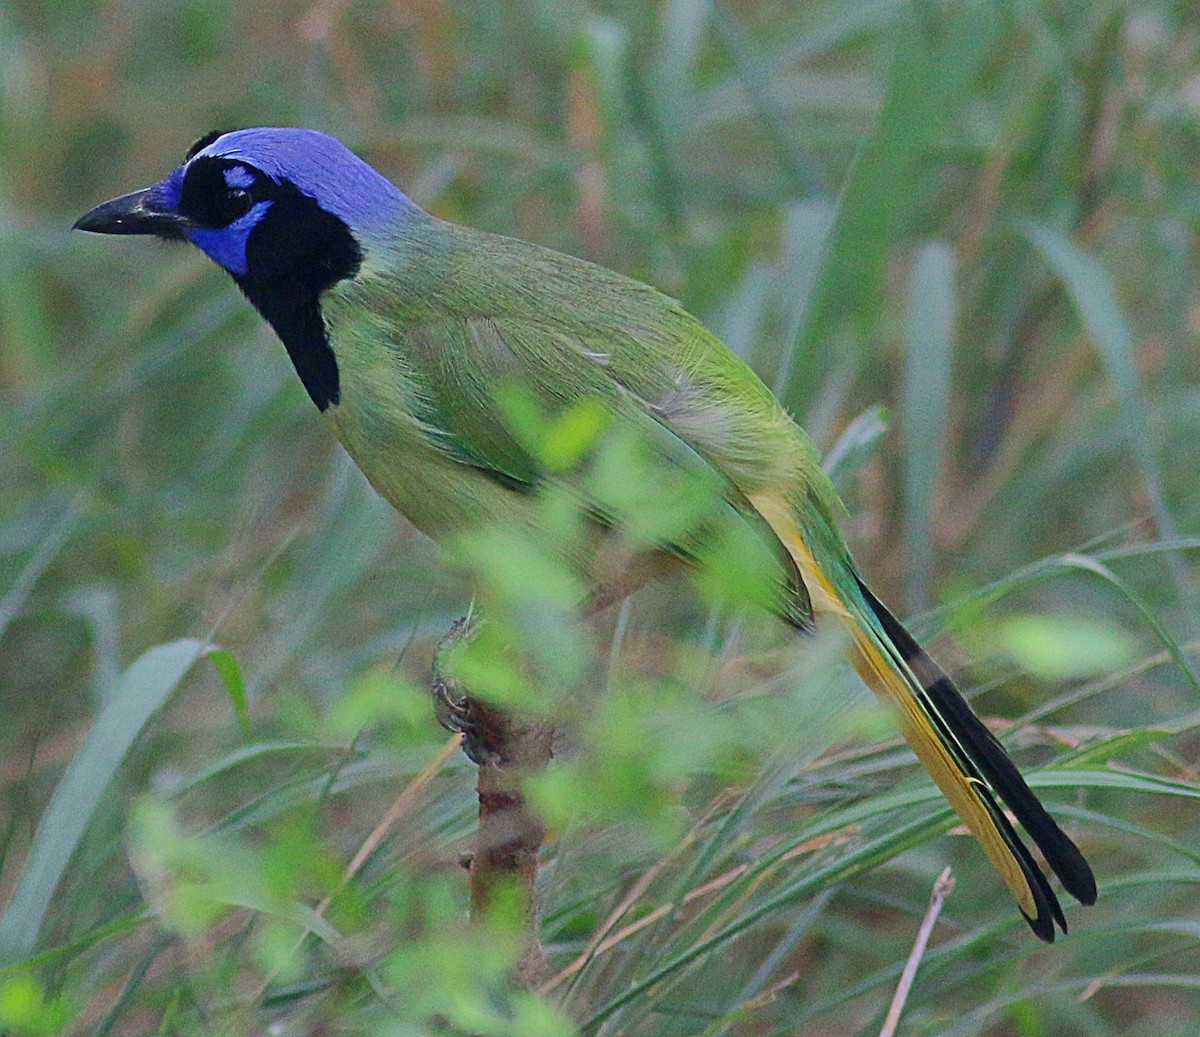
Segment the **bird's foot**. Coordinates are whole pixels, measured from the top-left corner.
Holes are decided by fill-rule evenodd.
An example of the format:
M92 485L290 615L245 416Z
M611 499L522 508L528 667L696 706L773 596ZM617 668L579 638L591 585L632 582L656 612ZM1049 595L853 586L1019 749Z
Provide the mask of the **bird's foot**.
M435 715L440 725L450 732L463 734L463 750L472 762L478 765L501 763L502 755L496 748L494 725L488 723L489 712L471 699L467 692L447 670L445 663L446 653L460 642L472 637L473 629L470 616L457 619L435 653L431 691L434 701Z

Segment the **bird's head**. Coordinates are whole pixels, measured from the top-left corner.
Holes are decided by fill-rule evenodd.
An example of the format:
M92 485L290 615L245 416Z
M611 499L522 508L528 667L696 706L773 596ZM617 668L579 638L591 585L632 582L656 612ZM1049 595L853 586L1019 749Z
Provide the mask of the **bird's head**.
M254 128L207 134L189 149L182 164L155 185L99 205L75 222L75 229L112 234L138 234L191 242L227 270L284 343L311 398L322 411L340 401L340 375L321 310L322 293L339 282L355 276L376 251L386 255L411 219L423 214L398 188L331 136L315 131L296 128Z
M356 271L371 240L386 237L386 232L413 206L399 189L337 140L317 131L298 128L254 128L206 134L189 149L182 164L155 185L100 204L76 221L75 229L112 234L138 234L190 241L230 273L251 294L257 286L295 280L319 291Z

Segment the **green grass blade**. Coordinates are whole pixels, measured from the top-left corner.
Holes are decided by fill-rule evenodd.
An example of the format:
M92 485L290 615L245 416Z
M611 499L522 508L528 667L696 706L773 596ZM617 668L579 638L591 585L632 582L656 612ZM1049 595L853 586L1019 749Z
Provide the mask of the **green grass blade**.
M872 867L923 841L940 822L944 813L940 811L898 828L881 838L861 845L854 851L822 867L812 870L743 913L739 918L699 941L654 970L601 1007L580 1026L580 1033L593 1034L609 1017L659 983L735 938L752 926L800 897L816 894Z
M816 24L788 41L772 55L772 64L778 67L817 60L857 37L888 26L908 5L902 0L865 0L854 4L838 4L826 6Z
M0 964L24 958L34 950L54 894L65 870L116 770L151 717L162 707L197 660L209 649L206 643L196 640L180 640L151 648L129 667L62 777L39 824L34 840L9 906L0 920Z
M149 909L144 906L139 906L97 926L78 938L63 944L50 947L16 962L0 965L0 976L9 975L35 968L58 965L76 958L108 939L133 933L140 928L150 915Z
M775 79L768 65L757 51L753 42L732 13L720 6L714 6L710 14L713 25L731 60L756 112L769 128L791 191L800 195L819 195L825 192L827 178L817 156L801 146L777 93Z
M220 756L180 783L172 792L172 797L178 799L207 782L244 764L270 757L296 757L318 759L323 756L334 758L344 755L347 750L346 744L293 740L272 740L247 744Z
M814 894L858 874L922 842L950 820L950 807L922 817L871 841L865 842L830 863L808 871L742 913L737 919L708 935L653 970L603 1006L581 1026L581 1033L592 1032L611 1016L656 985L710 953L797 898ZM1043 770L1027 775L1030 786L1036 789L1094 787L1200 799L1200 787L1184 782L1131 771L1090 770ZM941 798L932 786L879 797L834 813L804 832L801 841L898 807ZM786 848L780 848L743 877L748 881L772 866L770 862L784 856L793 844L790 839Z
M85 512L90 494L84 493L70 503L44 536L34 552L9 589L0 600L0 639L13 619L20 611L34 585L60 552Z
M933 187L930 143L964 102L968 84L974 79L999 35L1002 20L994 5L976 4L941 23L934 32L917 9L910 7L898 16L887 93L876 126L850 176L831 241L829 258L817 291L811 318L803 330L802 348L807 351L838 340L835 331L845 323L869 337L876 333L885 298L885 276L890 250ZM792 404L800 387L793 379L784 402Z
M131 1004L137 991L143 984L154 962L171 943L170 935L160 934L155 939L153 943L134 968L127 980L123 990L95 1031L94 1037L109 1037Z
M668 0L664 7L662 17L662 30L655 61L653 66L657 91L666 112L685 109L691 83L691 75L701 48L711 6L710 0Z
M1200 866L1200 847L1193 848L1180 841L1146 827L1107 813L1102 813L1058 802L1053 810L1059 818L1070 817L1092 826L1103 826L1131 837L1128 845L1145 850L1153 845L1161 847L1195 864ZM1106 880L1106 889L1129 879L1123 878ZM1197 881L1200 877L1200 872L1192 872L1185 881Z
M1095 557L1072 552L1039 560L1011 574L1005 578L962 598L954 607L990 605L1004 597L1070 571L1090 573L1100 578L1116 590L1135 608L1163 645L1186 679L1194 692L1200 695L1200 681L1187 659L1183 647L1166 628L1148 602L1127 583ZM919 629L925 626L922 622L915 624Z
M1200 694L1200 681L1187 659L1180 644L1165 627L1151 606L1124 581L1118 577L1106 566L1092 558L1081 555L1065 555L1060 561L1064 566L1095 574L1120 591L1137 610L1159 639L1189 682L1193 690Z
M1124 433L1139 469L1159 533L1163 538L1178 538L1179 531L1166 503L1162 475L1146 419L1148 413L1137 365L1134 338L1118 299L1116 287L1108 270L1101 262L1081 249L1062 233L1044 225L1027 222L1020 227L1024 234L1062 281L1090 336L1098 347L1103 364L1117 397ZM1182 558L1176 553L1166 555L1181 600L1187 605L1193 603L1193 593Z
M823 468L841 491L848 487L861 468L873 455L888 427L889 415L885 408L876 405L857 415L845 429L823 459Z
M774 380L773 390L780 398L792 380L795 365L799 359L800 345L819 283L828 257L831 234L838 216L839 203L833 204L823 199L804 199L788 206L784 228L785 255L780 265L780 287L787 324L786 342Z
M932 521L933 497L947 437L948 406L953 345L955 304L955 262L952 248L944 242L930 242L918 252L911 279L904 378L902 422L904 437L905 530L910 559L909 578L909 609L921 611L928 607L933 558Z
M1187 799L1200 800L1200 786L1180 780L1167 778L1126 768L1105 770L1077 770L1065 768L1043 770L1026 775L1030 788L1101 788L1157 795L1177 796Z

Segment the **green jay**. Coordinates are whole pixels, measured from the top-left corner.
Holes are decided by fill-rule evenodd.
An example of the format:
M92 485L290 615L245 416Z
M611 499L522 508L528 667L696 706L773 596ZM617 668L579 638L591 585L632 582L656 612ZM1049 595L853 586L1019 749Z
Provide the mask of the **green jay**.
M655 289L599 266L529 243L444 222L421 209L387 179L331 136L301 128L252 128L206 134L189 149L182 164L153 186L101 204L76 221L78 230L189 241L227 271L284 345L309 396L372 485L419 529L442 541L504 522L524 528L581 573L596 603L615 599L672 565L698 565L713 542L737 543L760 589L757 598L797 630L834 622L845 628L855 668L870 688L893 708L903 735L998 871L1035 934L1046 942L1067 925L1056 894L1001 805L1007 805L1067 891L1085 905L1096 900L1095 878L1082 854L1033 794L1008 755L946 675L865 585L838 529L843 507L809 439L746 364L676 302ZM644 551L610 550L617 529L635 522L574 468L552 464L513 427L504 390L514 384L548 415L585 402L613 429L636 434L642 459L668 483L681 477L710 501L696 527L655 533ZM546 530L537 490L562 484L590 517L575 536L556 537Z

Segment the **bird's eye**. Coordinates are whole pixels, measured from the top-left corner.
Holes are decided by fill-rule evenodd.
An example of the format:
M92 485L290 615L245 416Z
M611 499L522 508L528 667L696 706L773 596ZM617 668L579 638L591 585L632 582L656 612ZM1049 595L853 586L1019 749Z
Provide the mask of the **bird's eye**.
M227 160L198 156L186 166L180 191L179 213L198 226L213 229L224 228L249 214L257 202L265 199L263 185L257 173L240 163L232 163Z
M229 209L232 214L232 219L237 219L249 212L254 203L251 194L248 190L240 188L229 189L227 196L229 204Z

